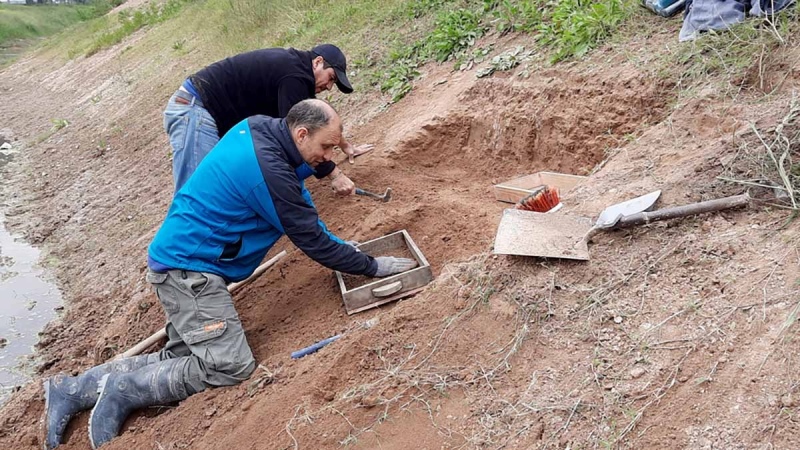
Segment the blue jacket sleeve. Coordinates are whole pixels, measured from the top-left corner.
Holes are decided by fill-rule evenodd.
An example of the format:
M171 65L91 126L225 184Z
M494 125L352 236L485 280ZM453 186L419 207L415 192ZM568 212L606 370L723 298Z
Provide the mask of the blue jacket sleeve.
M254 193L248 197L247 201L260 216L284 232L294 245L312 259L328 268L351 274L373 276L377 271L377 264L372 257L357 251L329 232L320 219L309 194L292 170L287 166L280 169L271 164L265 177L267 192L260 195Z
M342 244L346 244L344 240L341 239L329 231L327 227L321 219L318 219L318 224L329 237L336 242ZM302 190L302 194L307 203L313 207L316 210L315 204L314 204L312 199L308 190L303 186Z

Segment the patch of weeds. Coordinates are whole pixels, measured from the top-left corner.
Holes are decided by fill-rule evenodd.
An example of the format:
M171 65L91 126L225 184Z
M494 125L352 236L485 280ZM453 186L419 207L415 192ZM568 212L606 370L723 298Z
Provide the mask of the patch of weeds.
M434 10L437 10L454 0L415 0L405 3L402 8L403 13L407 18L414 19L419 18Z
M134 11L126 10L121 11L117 16L120 26L113 30L104 33L94 41L86 52L87 57L92 55L105 48L115 45L131 34L146 26L153 25L163 22L177 15L187 3L194 1L192 0L167 0L162 3L152 2L146 7Z
M481 15L477 12L467 9L442 12L437 17L435 28L428 37L424 49L425 54L440 62L446 61L465 49L473 45L477 39L485 33L486 28L481 21Z
M468 54L464 54L456 59L456 68L461 71L470 70L477 64L484 62L489 53L493 52L493 43L485 47L478 47Z
M64 128L69 125L69 124L68 120L64 119L52 119L52 121L51 121L53 125L52 130L55 132L60 130Z
M536 29L540 32L539 38L540 42L554 49L555 53L552 58L551 62L557 62L573 57L580 58L607 39L620 24L631 15L634 1L628 0L601 0L597 1L575 0L552 0L547 3L550 10L548 16L543 19Z
M384 80L381 86L381 91L390 95L392 103L396 102L403 98L413 87L412 80L419 75L417 63L411 59L396 61L384 74Z
M347 446L354 445L358 442L358 438L354 435L352 433L348 433L348 435L342 440L338 443L342 446Z
M182 51L184 48L186 43L186 39L182 39L175 41L172 45L172 49L176 51Z
M687 302L686 306L686 310L690 311L691 312L695 312L699 311L702 306L702 303L700 303L694 300L691 300Z
M800 171L797 167L800 163L800 100L795 95L791 100L787 113L773 129L759 129L754 124L750 125L750 133L743 136L735 158L726 165L726 170L718 179L724 181L767 190L767 197L774 206L791 209L795 214L800 208ZM794 215L788 219L793 220Z
M484 0L487 5L487 10L491 10L491 14L493 18L492 22L501 35L510 32L530 32L535 31L542 21L542 12L540 0L522 0L518 1L504 0Z
M517 46L512 49L494 57L488 66L476 72L476 77L480 78L488 76L496 72L509 71L521 64L523 62L530 60L533 55L534 51L524 51L524 46Z
M796 45L794 37L800 30L798 23L800 16L796 10L782 13L769 19L754 18L732 26L725 31L710 31L702 34L696 39L682 45L675 56L665 63L666 71L670 73L669 67L678 67L681 72L681 82L686 89L693 84L711 77L719 77L730 85L731 89L738 93L742 87L756 87L764 91L768 91L765 74L771 73L767 65L779 48Z

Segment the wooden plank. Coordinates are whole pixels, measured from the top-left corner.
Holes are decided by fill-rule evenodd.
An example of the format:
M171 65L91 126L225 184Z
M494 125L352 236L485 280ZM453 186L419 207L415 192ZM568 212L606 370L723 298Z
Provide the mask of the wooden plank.
M509 180L494 186L494 193L497 200L509 203L516 203L523 198L541 189L546 185L557 187L560 191L567 191L573 188L581 182L587 177L574 175L551 172L538 172L533 174Z
M416 289L404 292L388 298L379 299L374 302L367 305L350 310L347 310L347 314L350 315L382 305L390 302L413 296L423 291L426 287L422 287Z
M505 185L494 185L494 193L496 200L509 203L517 203L523 198L539 190L544 189L544 186L540 186L529 189L504 186Z
M544 185L551 185L565 191L572 189L586 179L586 176L581 176L550 172L540 172L539 174Z

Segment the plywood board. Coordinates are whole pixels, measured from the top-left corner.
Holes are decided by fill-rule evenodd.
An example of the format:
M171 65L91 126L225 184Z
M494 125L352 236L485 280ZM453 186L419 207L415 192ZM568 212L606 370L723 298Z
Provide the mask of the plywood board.
M588 246L583 238L592 226L590 219L559 213L541 213L512 209L506 209L503 213L494 244L494 254L532 256L581 260L589 260Z
M498 184L494 186L494 193L497 200L510 203L516 203L523 198L541 189L546 185L556 187L563 192L570 190L584 180L587 177L551 172L538 172L533 174L521 177Z

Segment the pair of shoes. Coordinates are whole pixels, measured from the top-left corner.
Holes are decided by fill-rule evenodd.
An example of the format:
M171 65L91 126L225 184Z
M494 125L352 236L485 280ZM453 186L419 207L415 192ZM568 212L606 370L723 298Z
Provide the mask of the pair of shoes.
M160 360L157 353L142 355L109 362L89 369L79 376L73 377L60 374L45 380L43 384L45 401L45 409L41 420L42 438L43 445L45 450L51 450L61 444L64 432L70 420L75 414L93 407L98 399L98 383L103 376L112 373L122 373L134 371Z
M189 360L188 356L168 360L146 366L136 371L128 373L113 373L104 375L99 384L99 397L91 413L89 421L89 432L90 442L94 450L118 435L125 420L134 410L150 406L162 405L186 399L190 394L187 390L184 380L184 369Z

